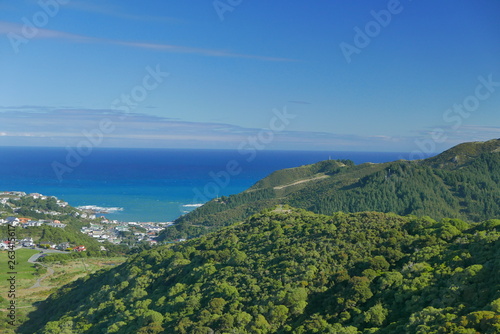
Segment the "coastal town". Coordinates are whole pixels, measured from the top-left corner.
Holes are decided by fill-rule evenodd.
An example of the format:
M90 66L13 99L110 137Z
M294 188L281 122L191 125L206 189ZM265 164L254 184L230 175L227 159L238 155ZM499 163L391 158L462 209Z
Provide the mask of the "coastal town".
M36 193L28 193L15 192L0 192L0 226L10 226L20 229L26 230L47 227L61 229L67 229L69 224L65 221L77 221L81 226L79 232L101 243L108 242L115 245L125 245L131 247L141 244L153 246L158 243L156 239L162 230L173 224L172 222L122 222L106 218L105 214L119 209L117 208L104 208L95 206L71 207L68 203L53 196L47 196ZM85 245L72 244L68 242L54 242L54 240L36 240L32 237L16 239L16 247L43 248L80 252L87 250ZM11 242L6 238L0 238L0 250L7 249ZM101 250L105 250L105 246L101 246ZM183 238L176 241L184 241ZM41 218L34 218L36 216Z

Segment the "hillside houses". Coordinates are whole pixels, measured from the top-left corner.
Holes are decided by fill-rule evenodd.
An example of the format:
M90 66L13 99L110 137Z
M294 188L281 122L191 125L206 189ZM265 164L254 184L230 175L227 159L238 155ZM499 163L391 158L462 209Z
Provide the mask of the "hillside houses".
M74 246L73 251L80 252L86 251L86 247L82 245L76 247L75 248Z
M93 206L88 206L73 208L67 202L60 200L53 196L46 196L39 193L9 192L0 192L0 211L0 221L0 225L9 224L18 228L39 228L45 226L64 229L68 226L64 222L68 222L78 218L83 225L91 224L81 228L81 232L101 242L107 241L111 243L132 246L138 243L154 241L161 231L172 223L161 223L121 222L99 215L121 210L121 208L104 208Z
M66 226L66 224L62 224L59 220L55 220L52 222L46 223L47 226L55 227L60 228L65 228Z
M8 224L12 226L24 228L33 227L39 227L45 225L53 227L64 228L66 227L66 225L57 220L33 220L29 218L22 218L10 216L4 219L0 219L0 225L6 225Z
M52 249L56 249L57 245L56 243L50 241L42 240L44 241L39 241L39 247L43 248Z
M33 247L35 244L33 238L27 238L20 240L19 243L20 244L24 247Z
M5 219L1 219L0 222L0 224L7 224L13 226L17 226L21 223L20 222L19 218L11 216L10 216Z
M27 194L23 192L0 192L0 204L8 208L14 212L17 212L21 209L28 209L40 214L55 216L63 215L68 213L63 213L57 208L65 208L70 205L66 202L61 200L54 196L47 196L37 193ZM37 204L32 206L26 206L22 208L16 205L20 202L27 202L31 204ZM38 207L38 204L42 205L42 208L49 204L50 209L43 210Z
M93 220L96 219L96 215L92 213L86 212L77 212L76 211L75 216L78 217L85 219L89 219Z
M124 223L119 223L115 221L110 222L110 221L103 219L100 223L92 224L88 227L82 227L81 232L95 238L100 242L108 241L115 244L120 244L125 238L129 243L131 237L137 242L147 241L148 242L153 241L158 236L159 232L165 228L165 225L170 225L167 223L138 223L134 222Z
M22 197L26 196L31 197L34 199L38 199L45 200L51 198L55 199L56 200L56 204L61 207L65 207L69 205L67 202L61 200L54 196L47 196L37 193L33 193L26 195L20 197Z

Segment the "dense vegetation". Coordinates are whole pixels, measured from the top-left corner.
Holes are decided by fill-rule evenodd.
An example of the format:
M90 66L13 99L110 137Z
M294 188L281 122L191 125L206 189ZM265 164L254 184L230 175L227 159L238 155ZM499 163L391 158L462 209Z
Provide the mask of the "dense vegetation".
M65 334L78 333L410 333L499 333L500 326L500 220L490 220L480 223L468 223L455 218L436 221L430 218L370 212L325 216L287 207L279 207L253 216L246 221L197 239L173 246L162 246L137 255L121 266L79 280L55 293L30 316L31 320L20 328L21 333Z
M199 236L239 221L266 208L280 204L286 204L323 214L331 214L338 211L351 212L369 211L392 212L403 215L427 215L438 219L443 217L456 218L474 222L492 218L500 218L500 139L480 143L467 143L459 145L435 157L418 161L400 161L378 164L365 163L357 166L349 161L324 161L312 165L278 171L258 182L250 189L239 194L213 200L190 213L176 220L176 224L163 232L161 238L165 240Z

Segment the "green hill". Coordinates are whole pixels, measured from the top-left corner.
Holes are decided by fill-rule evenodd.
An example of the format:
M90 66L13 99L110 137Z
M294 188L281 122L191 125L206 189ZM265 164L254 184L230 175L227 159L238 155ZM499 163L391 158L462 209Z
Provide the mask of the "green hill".
M434 220L430 218L370 212L326 216L287 207L279 207L251 217L244 222L175 246L161 246L137 255L118 267L83 278L59 290L30 315L30 320L19 328L19 333L67 334L78 333L346 333L498 333L500 329L500 220L491 220L480 223L469 223L456 219Z
M437 219L445 217L457 218L475 222L491 218L500 218L500 139L485 142L465 143L450 149L435 157L417 161L399 161L377 164L368 163L357 165L349 161L324 161L311 165L277 171L257 183L249 189L238 194L213 200L176 220L175 225L165 230L160 237L164 240L199 236L242 220L257 212L275 205L289 205L322 214L331 214L338 211L349 212L371 211L392 212L403 215L427 215Z
M448 150L437 156L425 160L425 164L435 167L444 168L459 168L480 156L487 153L491 153L500 152L500 139L493 139L485 142L469 142L460 144Z

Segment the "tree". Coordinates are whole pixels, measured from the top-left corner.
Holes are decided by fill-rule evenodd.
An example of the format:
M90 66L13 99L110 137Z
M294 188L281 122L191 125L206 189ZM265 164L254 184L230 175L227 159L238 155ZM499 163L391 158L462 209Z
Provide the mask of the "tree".
M381 304L376 304L367 311L364 313L365 321L366 322L371 325L377 327L381 327L388 314L388 310L384 308Z

